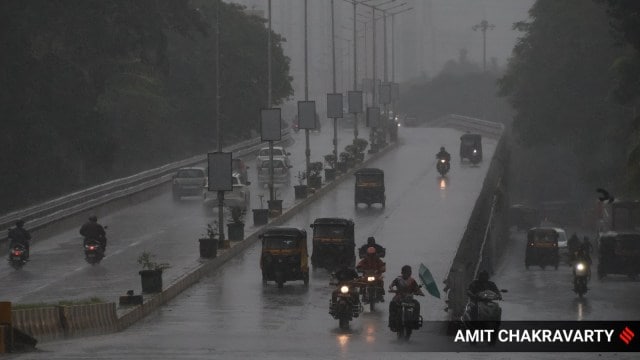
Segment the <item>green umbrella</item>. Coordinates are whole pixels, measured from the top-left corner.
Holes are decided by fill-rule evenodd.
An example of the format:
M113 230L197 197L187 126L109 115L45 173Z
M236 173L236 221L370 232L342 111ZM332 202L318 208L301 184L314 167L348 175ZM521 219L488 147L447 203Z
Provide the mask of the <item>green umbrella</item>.
M421 263L419 269L419 276L429 294L439 299L440 299L440 293L437 286L435 281L430 271L425 265Z

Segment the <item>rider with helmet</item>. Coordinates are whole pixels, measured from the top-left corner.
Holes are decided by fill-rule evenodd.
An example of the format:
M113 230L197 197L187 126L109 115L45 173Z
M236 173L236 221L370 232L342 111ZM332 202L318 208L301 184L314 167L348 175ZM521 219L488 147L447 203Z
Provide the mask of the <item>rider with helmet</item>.
M376 243L375 237L371 236L367 238L367 243L359 248L359 256L360 258L364 258L366 256L366 252L369 247L375 247L377 256L381 258L385 256L386 254L386 249L382 246Z
M472 281L469 286L467 291L467 295L473 300L477 299L476 295L482 291L489 290L495 293L501 299L501 295L500 291L495 283L489 280L489 274L485 269L479 272L477 279Z
M89 217L88 222L83 225L80 230L80 233L84 238L83 244L86 245L88 240L93 239L97 241L101 244L103 250L106 250L107 241L106 237L106 233L104 227L97 222L97 217L94 215Z
M448 162L450 162L450 158L451 158L450 154L446 151L444 146L443 145L440 149L440 150L436 155L437 160L444 159Z
M15 227L10 229L8 233L8 237L10 241L10 250L16 245L20 245L24 246L26 254L26 258L28 258L29 254L31 235L24 227L25 221L20 219L15 222Z
M389 305L389 326L392 330L397 327L396 320L399 317L397 313L401 308L401 301L408 295L419 295L424 296L424 295L415 279L412 276L412 268L408 265L404 265L401 270L401 275L392 281L389 288L390 292L394 287L396 288L395 292L396 294ZM415 305L416 313L420 314L420 305L418 301L414 299L412 299Z
M375 247L371 246L372 247L367 248L367 255L357 264L356 269L360 272L367 274L371 274L376 277L378 282L377 286L382 289L382 297L384 294L384 283L382 278L382 274L386 271L386 264L377 256L377 252ZM381 301L385 301L383 297Z

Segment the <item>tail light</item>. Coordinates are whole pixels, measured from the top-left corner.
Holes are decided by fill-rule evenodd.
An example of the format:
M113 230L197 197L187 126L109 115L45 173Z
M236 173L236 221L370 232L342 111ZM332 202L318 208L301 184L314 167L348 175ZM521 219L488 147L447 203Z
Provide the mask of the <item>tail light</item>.
M18 250L14 250L13 253L14 256L20 256L22 255L22 251Z

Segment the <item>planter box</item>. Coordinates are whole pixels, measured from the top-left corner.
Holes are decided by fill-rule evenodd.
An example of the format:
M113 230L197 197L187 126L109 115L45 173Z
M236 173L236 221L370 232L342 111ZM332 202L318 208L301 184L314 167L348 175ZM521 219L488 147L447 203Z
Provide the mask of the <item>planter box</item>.
M267 224L268 222L269 209L253 209L253 218L254 226Z
M315 189L318 189L322 187L322 177L320 176L309 176L307 183L308 186Z
M203 238L199 240L199 247L200 257L205 258L215 258L217 255L218 243L218 239Z
M335 180L336 173L336 169L330 168L326 168L328 169L324 169L325 175L325 181L327 181L327 182Z
M157 293L162 292L162 286L163 288L162 279L162 270L140 270L139 273L141 277L142 293Z
M370 154L374 154L378 152L378 144L372 144L371 143L370 148L368 152Z
M348 170L348 164L345 162L337 162L336 165L336 170L341 172L342 173L346 173Z
M294 187L295 199L305 199L307 196L308 191L307 185L295 185Z
M228 239L232 241L239 241L244 240L244 223L229 223L228 225L227 223L228 233Z
M284 200L268 200L269 216L274 217L278 216L282 214L282 201Z

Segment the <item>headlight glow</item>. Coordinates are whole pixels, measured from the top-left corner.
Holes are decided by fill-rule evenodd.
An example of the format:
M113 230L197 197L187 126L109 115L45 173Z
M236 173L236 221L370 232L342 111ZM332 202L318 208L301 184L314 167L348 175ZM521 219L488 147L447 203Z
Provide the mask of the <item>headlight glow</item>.
M370 282L371 282L375 280L375 277L374 276L370 276L366 279Z
M340 293L347 294L349 291L349 287L347 286L342 286L340 290L342 292Z
M443 159L440 160L441 163L445 163L445 160Z
M576 269L580 271L584 270L585 268L584 264L583 263L579 263L576 265Z
M473 153L476 154L477 152L476 148L475 150L474 148Z

